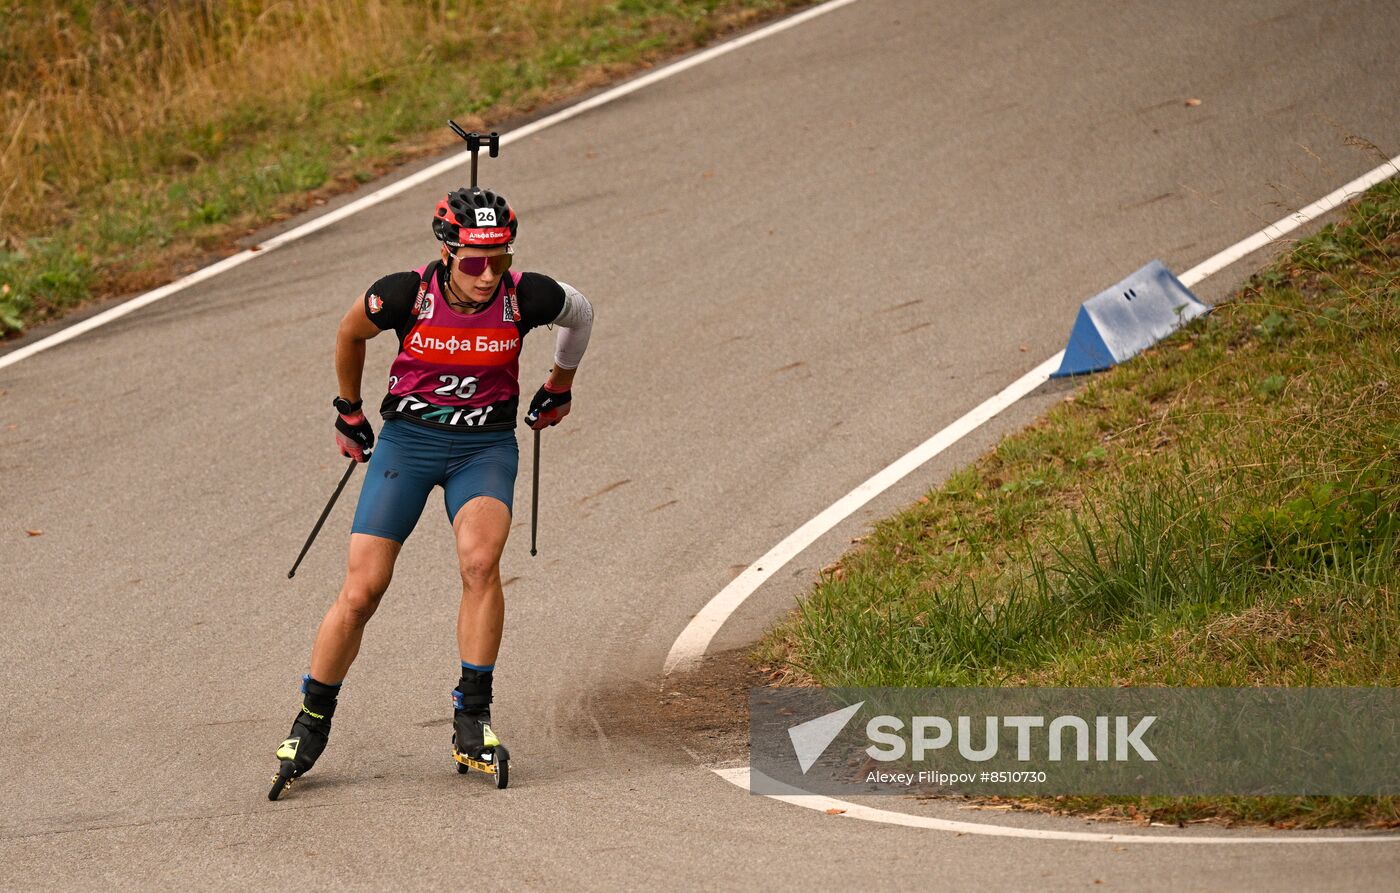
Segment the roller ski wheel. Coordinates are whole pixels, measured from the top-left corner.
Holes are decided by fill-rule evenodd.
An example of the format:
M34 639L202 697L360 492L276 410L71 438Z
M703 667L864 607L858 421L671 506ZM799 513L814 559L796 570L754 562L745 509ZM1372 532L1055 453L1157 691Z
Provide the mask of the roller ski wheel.
M297 776L295 765L292 761L284 761L273 779L272 786L268 794L268 799L272 801L278 800L282 793L291 786L293 779Z
M509 753L504 745L500 745L495 750L494 754L496 766L495 779L495 784L497 789L504 789L508 786L509 780Z

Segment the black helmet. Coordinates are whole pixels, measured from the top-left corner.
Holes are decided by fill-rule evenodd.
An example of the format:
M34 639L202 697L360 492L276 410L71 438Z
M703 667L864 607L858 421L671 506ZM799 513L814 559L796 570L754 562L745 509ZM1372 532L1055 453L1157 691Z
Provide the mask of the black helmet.
M464 246L489 247L509 245L515 239L518 229L517 218L505 198L497 193L475 187L464 187L453 191L437 204L432 224L435 237L452 249Z

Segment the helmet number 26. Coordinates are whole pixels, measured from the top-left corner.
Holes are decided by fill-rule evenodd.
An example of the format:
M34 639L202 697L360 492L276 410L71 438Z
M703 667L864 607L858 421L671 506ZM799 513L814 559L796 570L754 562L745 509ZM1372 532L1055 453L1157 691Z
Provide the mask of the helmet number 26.
M468 399L476 392L478 379L472 376L460 377L448 374L441 374L438 380L444 384L434 390L435 394L445 396L455 396L461 399Z

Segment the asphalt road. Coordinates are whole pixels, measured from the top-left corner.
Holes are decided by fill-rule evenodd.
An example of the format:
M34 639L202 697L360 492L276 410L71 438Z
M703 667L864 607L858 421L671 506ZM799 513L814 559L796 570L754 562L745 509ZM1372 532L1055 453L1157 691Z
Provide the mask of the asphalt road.
M1155 256L1180 271L1370 168L1400 148L1400 20L1393 3L977 3L862 0L523 141L483 164L483 181L507 193L522 215L518 263L573 283L594 301L599 317L569 420L544 439L540 557L528 557L528 515L521 510L504 562L509 613L497 684L497 721L516 758L510 790L453 772L448 751L457 573L441 505L431 500L344 690L331 747L314 772L278 804L264 798L317 622L339 585L357 478L294 582L284 574L340 472L328 415L334 324L375 277L431 258L430 207L466 173L441 179L0 373L0 804L0 888L280 887L893 888L1364 889L1394 883L1400 845L1121 846L962 836L843 820L746 794L717 778L645 710L614 710L617 692L658 687L662 657L689 617L749 561L858 483L1061 347L1078 303ZM1032 396L818 542L752 598L718 637L721 650L753 641L872 516L898 506L1060 397L1050 388ZM552 336L527 339L523 387L530 393L548 367ZM992 823L1011 819L889 799L879 805ZM392 345L373 342L366 388L382 387ZM1197 289L1215 299L1247 274L1247 260ZM528 505L529 443L523 435L519 506ZM1083 829L1084 821L1021 817L1026 826Z

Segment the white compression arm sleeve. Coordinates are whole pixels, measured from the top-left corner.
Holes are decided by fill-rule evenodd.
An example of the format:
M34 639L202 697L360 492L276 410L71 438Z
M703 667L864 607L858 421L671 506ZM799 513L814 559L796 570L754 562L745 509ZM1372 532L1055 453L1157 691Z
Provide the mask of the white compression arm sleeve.
M561 327L556 338L555 366L568 370L577 368L585 352L590 336L593 318L592 304L576 289L567 283L559 282L565 293L565 304L553 323Z

